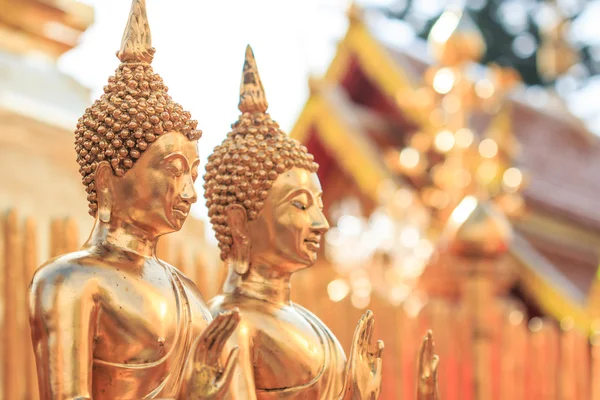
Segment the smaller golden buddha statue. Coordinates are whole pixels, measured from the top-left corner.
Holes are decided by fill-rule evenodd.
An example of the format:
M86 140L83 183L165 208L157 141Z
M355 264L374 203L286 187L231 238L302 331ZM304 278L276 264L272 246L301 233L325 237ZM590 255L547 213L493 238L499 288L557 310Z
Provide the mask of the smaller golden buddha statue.
M242 114L225 140L209 158L205 176L205 195L210 216L221 251L221 256L231 270L228 284L233 290L213 299L209 306L214 314L239 307L241 318L240 324L230 339L230 345L239 347L238 370L232 383L238 400L270 399L375 399L380 393L383 342L379 341L374 350L370 349L374 327L373 313L368 312L361 318L355 333L349 361L335 336L313 313L290 301L290 279L292 274L315 263L321 240L329 225L322 212L322 191L316 172L318 167L305 147L285 134L267 113L267 103L252 51L248 46L243 71L239 107Z
M241 322L229 341L231 346L239 347L238 372L232 383L238 400L297 399L333 400L342 399L377 399L380 393L383 344L380 340L373 347L374 318L370 310L361 318L355 331L348 360L337 339L323 322L308 310L290 301L290 280L293 273L315 264L321 240L329 226L323 213L322 190L316 173L318 166L305 146L287 136L266 112L268 106L252 50L247 47L241 86L239 108L242 113L223 143L215 148L206 167L205 192L209 214L221 251L221 256L230 270L224 292L209 302L212 313L240 308Z
M224 345L240 319L236 309L212 318L196 286L178 270L157 258L155 252L158 237L181 229L197 197L194 187L199 161L197 142L201 134L190 114L172 100L160 76L153 72L151 65L153 54L144 0L134 0L118 57L121 63L99 99L80 117L75 134L77 159L88 196L90 213L96 220L89 238L80 251L60 256L45 263L33 277L28 294L29 314L41 400L92 399L96 400L139 399L219 399L225 397L235 366L237 350L232 350L224 367L221 362Z

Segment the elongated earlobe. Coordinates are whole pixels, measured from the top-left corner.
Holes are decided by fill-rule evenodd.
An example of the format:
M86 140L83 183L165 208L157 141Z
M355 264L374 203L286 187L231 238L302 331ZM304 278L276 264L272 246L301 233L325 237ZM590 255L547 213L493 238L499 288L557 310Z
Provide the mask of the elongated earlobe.
M247 227L247 217L245 207L235 204L227 207L226 212L228 223L231 233L233 243L231 249L228 259L230 265L238 275L243 275L247 273L249 266L251 244L249 239Z
M100 221L106 223L110 222L112 204L112 200L110 199L110 195L109 190L106 188L101 191L102 193L101 195L102 199L99 205L98 212L98 216Z
M112 175L112 170L109 164L105 162L101 162L96 169L96 185L98 197L98 217L100 221L106 223L110 222L113 205L113 201L112 194L109 188L109 176Z

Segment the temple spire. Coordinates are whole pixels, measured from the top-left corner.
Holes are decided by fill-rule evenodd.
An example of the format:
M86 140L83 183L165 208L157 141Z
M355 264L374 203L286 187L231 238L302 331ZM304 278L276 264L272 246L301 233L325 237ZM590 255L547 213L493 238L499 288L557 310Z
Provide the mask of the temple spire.
M240 89L240 98L238 106L239 110L244 113L248 112L252 113L257 112L266 112L268 105L266 98L265 93L258 71L252 48L248 45L246 49L245 60L243 68L243 74Z
M155 50L152 46L150 29L146 12L146 5L145 0L132 0L132 4L127 25L124 32L120 49L116 55L123 63L146 63L150 64L152 62Z

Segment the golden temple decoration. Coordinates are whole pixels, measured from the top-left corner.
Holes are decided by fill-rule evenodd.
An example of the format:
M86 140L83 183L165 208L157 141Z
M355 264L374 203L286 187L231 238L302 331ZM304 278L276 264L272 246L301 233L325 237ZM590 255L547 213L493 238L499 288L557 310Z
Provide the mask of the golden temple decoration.
M572 22L560 15L556 1L551 1L549 5L555 12L559 16L556 22L540 26L540 30L541 42L537 53L536 66L542 79L547 82L551 82L568 72L568 70L579 62L581 57L579 51L572 46L567 39L568 30Z
M479 61L485 51L482 35L464 10L450 6L434 25L428 39L431 50L437 62L425 72L426 85L416 91L417 97L423 99L412 105L400 100L404 108L412 109L428 116L420 131L414 134L400 155L399 162L402 171L420 186L426 185L421 192L423 202L437 213L441 221L445 221L452 209L467 195L490 196L511 216L516 216L522 211L523 203L518 191L523 186L524 174L513 163L518 154L518 145L512 133L510 104L506 100L507 95L520 80L516 71L491 64L483 77L474 77L467 68L470 63ZM488 128L471 125L475 114L488 121Z
M234 309L212 317L194 283L182 273L156 256L158 238L181 229L197 196L194 188L199 162L197 142L201 134L190 114L171 99L161 77L154 73L150 65L153 53L144 0L133 0L121 50L117 54L122 62L104 90L104 94L80 118L75 133L77 159L88 195L90 214L95 217L94 227L87 241L78 252L73 248L76 242L70 224L54 223L53 238L58 252L76 251L53 258L38 269L29 287L28 310L41 399L132 399L151 398L174 399L222 399L227 395L237 360L238 348L225 349L226 342L239 323L238 311Z
M465 10L455 6L449 6L432 27L429 37L429 41L430 49L435 58L443 65L448 66L455 66L470 62L478 62L484 54L486 50L485 42L483 37L476 25L465 11Z

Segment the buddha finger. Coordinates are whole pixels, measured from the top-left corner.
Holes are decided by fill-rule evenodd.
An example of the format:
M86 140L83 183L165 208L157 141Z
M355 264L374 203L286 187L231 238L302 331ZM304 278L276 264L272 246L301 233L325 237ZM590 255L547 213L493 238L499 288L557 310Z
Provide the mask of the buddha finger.
M426 352L426 350L427 340L425 339L421 344L418 354L418 363L417 367L418 367L419 374L423 374L423 371L427 362L427 360L425 356Z
M207 351L208 362L212 365L217 363L220 355L220 349L218 352L215 348L215 344L224 336L228 339L232 332L227 333L227 328L232 320L233 319L239 321L239 317L237 312L228 311L219 314L212 323L215 324L214 330L208 335L205 343Z
M368 315L366 331L365 342L365 346L368 350L371 345L372 339L374 332L374 317L372 312L369 311L367 312L371 314L369 315Z
M434 344L433 340L432 333L431 331L428 331L427 340L427 358L428 362L433 359L434 355Z
M221 313L215 317L202 334L196 348L195 358L199 361L204 361L207 355L207 352L209 345L212 341L215 334L226 320L226 313Z
M368 346L367 337L368 328L369 324L369 316L366 312L361 320L361 327L360 336L358 340L358 344L360 348L363 348Z
M429 337L427 339L427 362L430 363L432 363L431 362L435 356L433 353L434 349L433 348L433 338Z
M229 387L232 380L235 369L237 365L237 361L239 352L239 347L236 347L232 349L229 355L224 369L221 375L217 378L216 385L219 387Z
M423 356L423 360L428 362L431 358L432 354L432 335L430 329L426 334L421 345Z
M384 343L382 340L378 340L377 344L376 361L375 376L381 376L382 368L382 359L384 348Z
M383 340L378 340L377 343L376 359L382 359L384 348L385 347L384 344Z
M439 357L438 355L434 355L431 364L431 370L433 375L435 376L437 373L439 362Z
M363 334L364 329L364 325L365 315L362 315L355 329L352 342L351 345L351 350L350 352L351 356L358 350L360 342L360 340Z
M216 354L220 354L222 351L226 343L236 329L240 321L239 313L235 312L231 316L227 321L227 322L219 333L215 338L214 342L210 344L210 349L213 349Z

